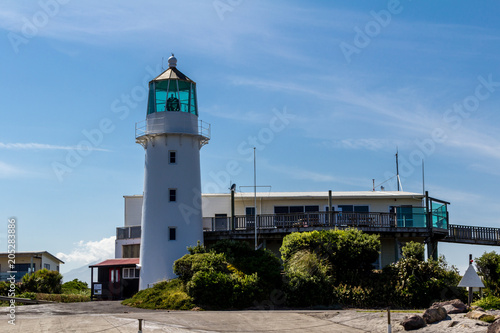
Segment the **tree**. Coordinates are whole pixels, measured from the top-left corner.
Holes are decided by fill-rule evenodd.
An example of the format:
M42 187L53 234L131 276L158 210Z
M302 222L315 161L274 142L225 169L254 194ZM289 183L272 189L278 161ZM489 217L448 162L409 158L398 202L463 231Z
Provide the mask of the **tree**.
M495 296L500 297L500 254L498 254L494 251L490 252L486 252L480 257L475 259L476 263L479 273L483 278L485 287L489 290L491 294Z

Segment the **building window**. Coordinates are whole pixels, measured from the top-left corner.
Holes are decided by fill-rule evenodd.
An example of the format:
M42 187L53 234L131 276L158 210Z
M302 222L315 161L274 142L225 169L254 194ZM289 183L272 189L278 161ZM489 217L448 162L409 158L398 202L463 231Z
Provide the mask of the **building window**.
M44 268L48 270L50 270L50 264L44 263Z
M169 227L169 240L176 240L176 227Z
M115 269L111 268L109 272L110 274L110 282L115 283L120 281L120 271L119 269Z
M176 164L176 151L169 151L169 164Z
M246 220L252 222L254 221L255 213L255 207L246 207L245 211L246 213Z
M122 248L122 258L139 258L140 256L140 244L133 244L131 245L123 245Z
M126 279L134 279L139 278L139 270L135 268L123 268L123 278Z
M176 202L176 189L169 189L169 202Z

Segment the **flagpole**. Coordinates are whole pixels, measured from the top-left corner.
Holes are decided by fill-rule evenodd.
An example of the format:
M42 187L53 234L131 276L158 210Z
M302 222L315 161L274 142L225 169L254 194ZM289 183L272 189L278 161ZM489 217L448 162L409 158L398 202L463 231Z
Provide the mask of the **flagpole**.
M257 240L257 209L256 190L257 187L256 182L256 149L254 146L254 218L255 238L255 250L257 250L257 245L258 247Z

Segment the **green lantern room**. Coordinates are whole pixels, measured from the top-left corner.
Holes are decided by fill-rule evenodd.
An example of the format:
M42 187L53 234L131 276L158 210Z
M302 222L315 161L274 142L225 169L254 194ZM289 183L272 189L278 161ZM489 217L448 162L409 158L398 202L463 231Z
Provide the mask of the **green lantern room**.
M181 112L190 113L198 116L196 92L196 83L183 74L176 68L177 60L173 54L168 60L169 68L149 83L148 114L160 112Z

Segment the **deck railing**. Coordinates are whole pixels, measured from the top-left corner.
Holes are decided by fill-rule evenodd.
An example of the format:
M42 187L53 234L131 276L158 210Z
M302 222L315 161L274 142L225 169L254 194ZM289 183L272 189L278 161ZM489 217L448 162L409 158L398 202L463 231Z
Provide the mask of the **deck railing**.
M449 234L445 240L453 242L461 242L465 241L482 243L480 242L487 242L500 243L500 228L484 227L473 226L455 225L449 225Z
M350 212L312 212L308 213L280 214L267 214L257 215L257 229L291 228L326 227L363 227L386 228L427 228L427 219L425 214L406 214L371 212L364 213ZM239 230L255 229L255 217L252 215L245 216L234 216L234 226L232 226L232 217L218 217L204 218L204 226L206 231Z

